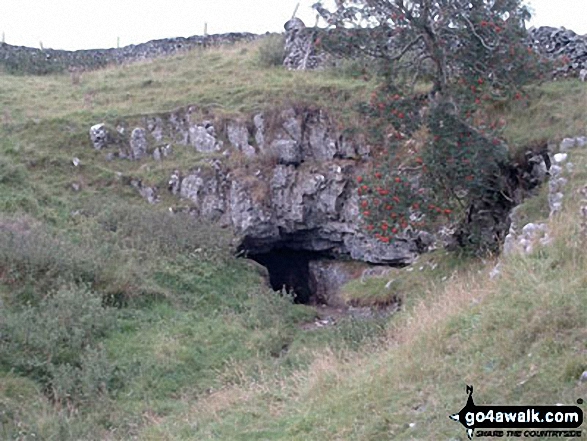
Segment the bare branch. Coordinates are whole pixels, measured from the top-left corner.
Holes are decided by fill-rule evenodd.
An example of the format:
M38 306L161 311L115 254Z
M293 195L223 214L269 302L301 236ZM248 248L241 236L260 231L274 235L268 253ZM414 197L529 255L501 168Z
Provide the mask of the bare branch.
M485 49L492 51L496 49L497 45L491 46L487 44L483 38L476 31L474 26L465 14L461 14L461 17L466 21L470 28L474 36L478 39Z
M398 60L404 56L413 46L421 40L422 40L422 35L418 35L418 36L407 44L400 52L393 56L388 58L390 61L394 61Z

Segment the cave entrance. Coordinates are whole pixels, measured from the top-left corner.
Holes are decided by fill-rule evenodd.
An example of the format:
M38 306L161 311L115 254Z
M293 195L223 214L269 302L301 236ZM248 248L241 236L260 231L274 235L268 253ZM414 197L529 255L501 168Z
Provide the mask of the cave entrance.
M310 261L324 259L325 256L319 253L307 251L293 250L285 248L277 248L264 253L254 254L247 254L249 258L266 267L269 273L269 279L271 287L276 291L280 291L284 288L287 293L294 295L294 302L300 304L316 304L317 300L315 296L315 284L311 279L309 264Z

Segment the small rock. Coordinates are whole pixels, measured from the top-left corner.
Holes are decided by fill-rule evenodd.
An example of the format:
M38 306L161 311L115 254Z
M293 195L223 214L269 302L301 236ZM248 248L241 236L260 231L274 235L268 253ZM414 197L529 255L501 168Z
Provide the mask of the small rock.
M161 153L163 157L167 157L171 155L173 152L172 146L169 144L167 144L167 145L161 148Z
M155 161L161 161L161 152L160 148L156 148L153 153L153 157Z
M159 202L159 198L158 197L156 188L152 187L143 187L139 189L139 192L144 199L146 199L149 204L155 204Z
M545 227L545 225L544 224L540 224L528 223L522 229L522 233L526 235L531 236L535 235L538 231L544 231Z
M78 192L82 189L81 188L80 184L76 183L73 183L72 182L71 187L74 192Z
M583 382L587 382L587 371L585 371L581 374L580 381Z
M561 167L557 165L552 165L549 170L550 175L554 177L554 176L558 176L562 171L562 167Z
M575 139L571 138L564 138L560 145L560 151L562 152L566 152L571 149L575 147L576 143Z
M561 163L567 160L568 154L566 153L556 153L553 158L556 163Z
M79 158L75 157L74 157L72 161L73 165L76 167L77 167L80 165L80 161Z
M104 124L98 124L90 127L90 137L94 147L96 150L100 150L108 146L109 136L106 128Z
M168 189L171 193L175 195L179 194L181 186L181 181L180 174L179 170L175 170L173 174L172 174L168 183Z
M207 153L218 151L221 149L221 145L211 133L204 127L199 126L189 128L189 142L198 152Z
M131 152L132 158L136 160L140 159L146 155L147 149L147 145L146 130L140 127L134 129L131 134L131 138L130 142Z

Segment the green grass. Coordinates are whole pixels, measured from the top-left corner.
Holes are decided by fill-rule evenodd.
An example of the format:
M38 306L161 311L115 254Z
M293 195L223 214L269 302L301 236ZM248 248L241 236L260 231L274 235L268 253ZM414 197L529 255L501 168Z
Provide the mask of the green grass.
M390 439L466 439L462 427L448 419L448 415L461 409L465 402L465 384L474 384L477 404L572 404L585 394L585 386L577 381L586 368L587 282L585 275L587 261L583 243L578 240L579 218L577 187L584 185L585 172L573 173L564 213L549 223L555 241L551 246L539 248L529 256L510 256L503 261L501 277L491 282L488 274L495 262L486 265L448 262L442 271L449 278L442 284L434 284L435 276L414 277L415 270L401 275L407 269L397 270L396 276L402 283L415 282L404 287L417 299L407 304L404 311L387 325L387 335L375 345L365 345L358 351L317 351L313 363L295 375L267 376L264 384L249 382L214 394L180 415L168 417L142 432L146 439L302 440L313 439L369 440ZM587 153L572 154L578 170L583 170L587 164ZM358 292L356 281L347 286L347 292ZM368 283L362 286L367 290L376 289Z
M587 126L587 114L585 110L587 103L587 88L584 83L574 80L562 80L528 88L527 98L504 112L503 116L508 123L505 130L505 136L514 149L521 148L540 142L556 142L565 137L573 137L584 133Z
M460 269L469 267L477 263L455 253L440 250L425 255L421 255L415 263L407 268L391 268L384 275L357 279L346 284L342 289L341 296L347 303L363 306L373 306L390 304L398 300L405 305L408 301L410 304L419 299L422 294L437 290L444 286L448 280L457 276Z
M367 97L376 84L371 82L334 75L330 72L290 72L278 67L261 68L256 58L263 41L213 49L194 50L186 54L119 67L115 67L84 73L79 84L74 84L68 75L42 76L13 76L0 73L0 107L4 110L0 118L7 124L64 117L79 119L90 115L112 117L168 111L191 104L213 109L220 114L236 114L261 110L289 103L301 103L306 102L334 109L347 109Z
M165 214L178 201L163 192L160 205L149 208L128 183L132 177L163 188L172 170L205 163L208 156L175 146L173 157L161 162L105 161L102 152L93 151L87 132L97 122L136 121L144 115L161 114L192 104L211 109L218 118L241 116L286 105L313 105L328 109L337 120L358 124L358 106L369 99L375 83L333 71L317 73L291 72L258 64L259 42L84 73L78 85L67 74L40 77L0 75L0 336L9 339L4 326L21 329L14 319L24 313L45 319L28 322L30 334L45 338L60 321L34 310L35 305L50 303L60 288L72 285L100 296L114 324L90 344L105 360L88 359L86 352L67 354L74 366L40 358L35 370L15 369L8 355L0 356L0 439L118 440L137 439L299 440L464 439L463 429L446 417L464 405L464 384L475 384L477 402L501 404L572 402L586 393L576 379L587 368L585 252L578 238L578 189L587 181L587 156L572 154L576 172L570 177L567 210L552 223L554 245L524 258L514 256L504 261L501 278L491 282L487 275L495 262L466 259L440 250L422 258L411 267L391 269L385 276L353 281L343 288L344 299L356 305L377 306L401 299L401 312L372 320L340 319L336 326L306 332L300 325L314 320L315 311L274 294L247 263L231 256L231 236L213 225ZM510 121L505 135L517 147L579 134L587 128L586 86L575 80L542 85L529 91L530 101L502 111ZM55 368L75 370L79 397L59 399L51 396L52 378L38 374ZM547 218L545 191L524 204L519 212L523 222ZM107 388L88 392L86 386L110 368ZM91 329L91 324L72 321L62 329ZM55 318L76 317L65 307L55 311ZM25 342L20 355L39 347ZM80 158L81 166L73 167L72 157ZM79 192L72 191L73 182L82 186Z

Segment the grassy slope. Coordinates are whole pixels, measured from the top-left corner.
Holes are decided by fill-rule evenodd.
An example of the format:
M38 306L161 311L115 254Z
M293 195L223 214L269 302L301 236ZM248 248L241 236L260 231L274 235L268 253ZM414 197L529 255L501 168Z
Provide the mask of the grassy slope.
M168 205L177 202L165 194L159 207L148 207L126 180L137 176L162 185L173 169L192 166L205 157L178 145L172 158L162 162L104 161L103 152L94 152L88 137L89 126L105 119L168 111L193 103L212 108L219 115L241 114L285 104L314 102L317 96L321 105L336 103L340 115L354 113L353 107L374 86L368 82L329 75L296 74L275 68L259 68L256 63L257 44L193 52L182 56L84 74L78 85L69 76L21 77L0 74L0 232L21 225L33 226L33 241L17 234L13 243L0 237L0 317L0 335L7 320L19 313L27 299L37 303L64 283L82 280L107 298L126 300L127 306L114 312L117 326L100 342L124 383L108 397L98 395L78 406L50 405L34 375L20 376L24 371L9 361L10 355L0 350L0 439L35 435L44 439L128 439L153 422L184 408L184 400L192 400L229 384L237 384L275 366L291 371L312 361L308 349L332 345L349 348L378 331L379 324L350 325L309 337L297 325L313 318L315 312L276 296L262 284L258 275L246 262L229 257L227 233L206 225L184 225L179 217L173 223L163 217ZM49 334L45 328L32 326L32 333ZM280 358L283 348L290 346L288 358ZM72 166L74 156L82 161L79 167ZM72 183L80 184L82 191L72 191Z
M461 409L466 399L464 384L476 385L476 404L573 404L587 392L587 386L578 379L587 366L587 289L585 244L580 239L579 190L587 181L587 151L572 153L576 171L570 175L565 211L549 223L554 240L551 246L539 248L528 257L511 256L503 260L501 277L493 281L488 278L494 262L453 265L448 262L443 275L432 269L397 270L394 275L408 301L404 312L388 323L386 335L374 344L355 352L326 351L316 355L311 367L291 376L271 376L263 383L250 382L221 391L195 404L187 412L165 419L143 433L147 439L224 439L247 440L267 439L300 440L466 439L463 428L448 419L449 414ZM390 276L379 282L372 280L363 285L363 290L374 294L383 289ZM351 293L359 291L357 281L346 289Z
M165 111L190 104L213 108L225 113L249 112L288 102L308 102L334 108L349 108L343 104L367 96L374 84L342 78L326 73L319 74L311 73L289 72L279 68L261 68L256 60L256 55L260 42L225 47L218 49L194 50L187 54L125 66L83 73L78 85L71 76L61 75L42 77L1 75L0 103L3 113L2 117L11 122L19 122L40 119L53 119L65 116L69 119L78 115L128 115Z
M111 266L127 268L120 271L104 270L99 290L129 290L133 300L147 294L156 301L136 302L118 312L116 328L103 343L109 356L128 376L117 395L83 407L76 413L49 404L34 381L0 369L0 423L4 438L33 433L45 439L243 439L463 439L462 429L445 417L463 406L463 384L475 383L478 403L573 402L586 392L576 381L586 364L584 256L576 234L578 223L576 202L554 224L557 242L527 258L510 258L499 281L488 282L488 266L441 254L425 258L412 270L395 270L392 294L403 296L405 310L390 321L344 322L337 327L310 333L300 331L296 325L312 315L303 307L294 308L260 286L257 275L242 262L213 256L156 256L119 243L98 227L100 210L107 218L111 206L141 207L143 203L116 175L135 176L145 173L143 163L103 162L102 154L92 151L87 134L88 127L104 118L167 111L193 102L225 114L247 112L294 101L313 103L332 109L343 118L352 118L355 104L367 99L374 84L333 74L288 72L254 65L255 44L221 49L84 74L79 85L66 76L34 77L0 76L0 211L3 216L25 216L71 237L91 237L90 245L109 239L122 248ZM508 110L508 137L518 144L579 134L587 127L585 84L563 81L531 91L531 105ZM347 286L346 295L369 302L388 295L385 278ZM188 165L202 157L182 152L171 162L150 166L159 180L180 161ZM0 284L0 294L4 300L26 291L25 286ZM526 213L531 220L544 210L534 201ZM92 213L81 222L70 214L81 209ZM134 273L142 276L138 287L128 283ZM84 191L72 193L70 183L80 182ZM73 169L70 158L79 156L83 166ZM571 182L579 186L585 178L578 171ZM436 270L421 263L438 262Z

